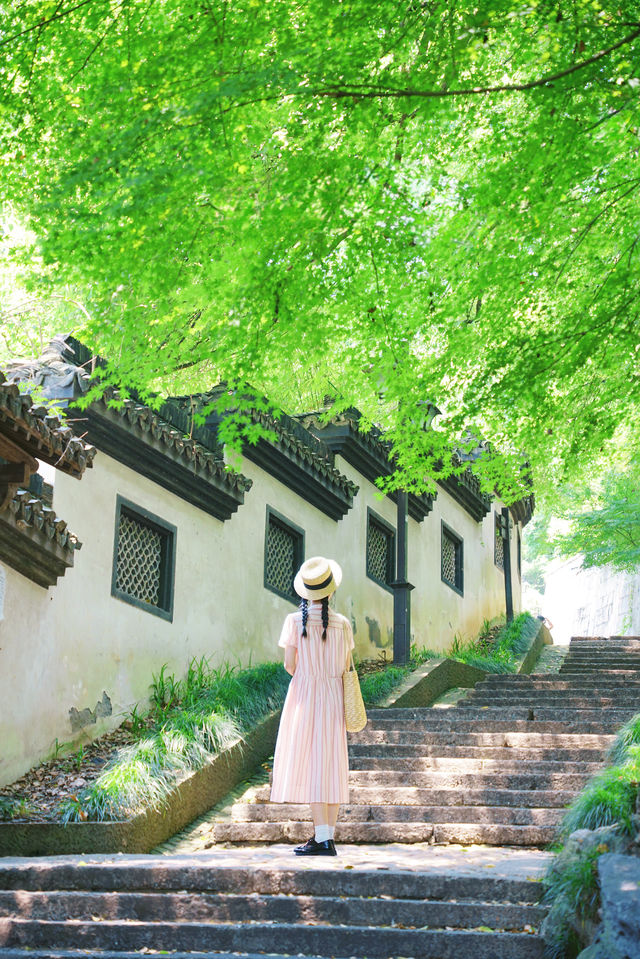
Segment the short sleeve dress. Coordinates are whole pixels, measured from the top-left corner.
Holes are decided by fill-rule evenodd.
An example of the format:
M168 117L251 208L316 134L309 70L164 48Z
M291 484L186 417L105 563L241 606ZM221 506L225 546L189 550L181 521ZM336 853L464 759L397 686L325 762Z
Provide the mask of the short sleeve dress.
M307 625L307 637L302 637L302 617L300 611L286 617L279 643L280 647L293 646L297 647L297 665L288 690L281 717L275 752L271 794L271 802L311 803L318 802L336 804L348 802L348 758L342 680L348 650L354 647L351 623L343 616L330 609L326 640L322 639L321 605L310 604Z

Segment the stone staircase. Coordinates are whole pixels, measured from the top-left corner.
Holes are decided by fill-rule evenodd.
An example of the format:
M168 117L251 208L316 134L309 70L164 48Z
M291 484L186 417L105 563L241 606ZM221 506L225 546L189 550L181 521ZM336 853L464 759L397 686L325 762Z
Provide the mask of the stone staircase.
M86 955L124 959L156 950L191 959L213 955L221 959L267 953L273 959L290 955L321 957L423 957L491 959L540 959L541 941L532 933L545 913L535 902L540 887L526 878L496 878L493 874L459 875L404 870L345 869L334 860L294 865L290 868L236 868L156 856L156 863L144 862L145 857L126 857L122 861L71 863L59 861L5 868L0 860L0 917L0 931L0 956L38 959Z
M576 637L571 640L569 652L560 669L560 673L579 673L606 670L616 672L637 672L640 676L640 637L627 637L613 636L608 639Z
M559 674L489 676L454 706L447 708L375 709L364 732L350 737L351 803L342 810L337 835L338 859L296 860L288 846L264 845L305 840L312 832L305 807L268 803L269 785L258 786L231 807L229 819L214 822L211 852L182 856L64 857L42 860L0 860L0 958L67 959L87 954L104 959L123 959L157 951L168 952L176 959L283 956L443 959L541 959L544 944L537 934L544 912L536 902L546 854L535 849L552 841L564 807L602 764L617 728L640 709L640 639L574 640Z
M422 842L532 846L544 846L552 841L564 808L602 765L618 727L640 710L640 640L618 638L611 640L573 640L559 675L491 675L452 708L372 709L364 732L350 736L350 803L342 807L336 835L336 843ZM297 805L269 803L269 785L252 790L248 800L235 802L228 819L214 824L212 838L217 843L303 842L311 833L308 809Z

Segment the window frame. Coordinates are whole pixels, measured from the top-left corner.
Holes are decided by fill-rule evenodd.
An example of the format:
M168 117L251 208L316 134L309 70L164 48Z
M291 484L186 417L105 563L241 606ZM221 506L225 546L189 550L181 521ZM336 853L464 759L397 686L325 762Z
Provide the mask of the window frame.
M441 520L441 550L440 548L441 581L459 595L464 597L464 542L462 537L458 534L443 520ZM445 534L454 544L454 559L456 578L455 584L444 576L443 565L443 543Z
M293 581L292 585L292 594L287 594L268 582L267 577L268 545L268 537L271 521L295 537L294 568L294 576L304 561L305 551L305 530L293 522L271 506L267 504L266 509L263 568L263 584L264 588L297 606L300 602L300 598L293 590Z
M146 509L118 494L116 500L114 543L112 563L111 596L123 602L157 616L169 622L173 622L175 581L177 527ZM159 606L144 602L117 588L117 562L120 532L120 519L123 512L132 519L155 530L163 536L163 553L161 563Z
M366 549L365 556L365 569L367 577L389 592L394 593L391 583L395 581L396 577L396 531L395 527L369 507L367 507ZM371 573L369 567L369 554L370 532L371 525L377 526L390 539L390 547L387 559L387 569L388 581L383 581Z

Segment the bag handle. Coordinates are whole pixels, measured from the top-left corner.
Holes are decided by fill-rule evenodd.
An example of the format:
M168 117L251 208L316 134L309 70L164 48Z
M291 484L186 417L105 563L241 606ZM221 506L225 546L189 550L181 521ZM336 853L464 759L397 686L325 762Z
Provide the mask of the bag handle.
M355 670L355 665L353 659L352 651L353 650L349 649L348 654L348 658L346 666L346 671L349 672L352 670Z

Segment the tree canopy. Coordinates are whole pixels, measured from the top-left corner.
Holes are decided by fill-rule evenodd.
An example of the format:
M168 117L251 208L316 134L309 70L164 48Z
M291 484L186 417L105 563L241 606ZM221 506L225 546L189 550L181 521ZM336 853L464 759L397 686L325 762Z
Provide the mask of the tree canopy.
M82 304L77 333L114 364L114 377L143 389L186 392L216 383L251 384L291 411L334 395L337 407L355 404L390 431L401 468L396 480L416 487L464 430L490 439L496 452L480 461L485 484L517 497L523 490L522 458L525 450L538 492L586 475L623 422L637 440L640 201L640 20L637 2L588 0L334 0L25 0L16 4L0 0L0 153L0 191L6 211L30 232L11 253L28 288L50 293L67 285ZM425 400L434 400L442 412L434 430L419 430Z

